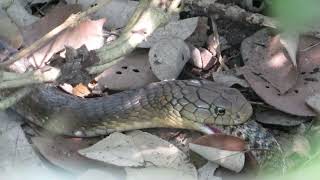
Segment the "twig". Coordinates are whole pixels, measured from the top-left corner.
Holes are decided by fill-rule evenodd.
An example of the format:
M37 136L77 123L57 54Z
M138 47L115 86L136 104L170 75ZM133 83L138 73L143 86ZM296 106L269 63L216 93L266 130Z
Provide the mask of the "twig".
M0 67L4 67L11 64L28 55L44 45L55 36L63 31L69 27L72 27L76 25L81 21L85 19L88 15L95 12L108 3L112 1L110 0L103 0L91 7L87 10L83 12L75 14L70 15L70 17L62 24L57 27L35 42L31 45L12 56L7 60L1 63L0 62Z
M279 27L280 24L281 23L273 18L269 17L256 13L252 13L245 10L236 5L226 5L212 1L202 0L195 2L192 1L194 0L188 0L184 3L194 6L197 6L202 9L206 11L210 14L215 13L231 19L237 21L239 21L257 25L271 27L271 28L275 28Z

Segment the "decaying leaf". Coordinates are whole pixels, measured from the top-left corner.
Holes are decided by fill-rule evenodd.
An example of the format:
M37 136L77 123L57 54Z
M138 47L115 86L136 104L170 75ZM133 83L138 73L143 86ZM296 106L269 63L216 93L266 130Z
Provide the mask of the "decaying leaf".
M121 61L106 70L97 77L95 78L98 83L98 86L102 89L121 90L140 88L150 83L158 81L158 80L152 72L150 64L148 60L148 51L144 49L135 50L135 51L127 56Z
M115 132L110 135L106 138L102 140L90 147L83 149L79 150L80 154L89 158L101 161L119 166L128 166L135 167L144 165L144 160L141 153L134 143L132 137L125 135L121 133Z
M307 120L307 119L303 117L295 116L281 112L282 111L272 110L266 110L268 111L258 112L256 114L256 121L260 122L260 123L273 125L288 126L295 126L299 125Z
M72 89L72 94L79 97L83 97L87 96L91 93L87 86L86 86L81 83L77 85Z
M163 39L178 38L184 40L190 36L193 33L197 26L198 20L199 22L199 17L193 17L195 18L190 18L182 20L177 21L169 22L166 26L158 28L156 31L151 34L151 36L147 37L146 41L143 41L140 45L139 43L138 47L145 48L149 48L156 44L158 42Z
M277 109L291 114L303 116L313 116L316 114L305 103L306 98L320 91L320 62L318 53L320 49L319 43L319 39L311 37L304 36L300 38L299 50L297 55L298 59L298 63L299 73L294 73L294 69L293 65L283 52L283 48L280 43L278 36L271 38L266 30L263 30L258 32L248 39L242 44L242 52L243 58L248 60L244 69L244 75L249 84L262 99L269 104L277 108ZM288 88L284 88L280 91L279 86L275 86L275 82L271 81L271 77L277 81L279 85L284 85ZM268 65L269 70L273 66L285 68L276 68L271 71L265 69ZM269 72L269 78L267 77L265 72ZM289 88L289 90L283 94L284 90ZM274 52L273 56L269 56L271 52ZM270 42L266 44L263 42ZM262 35L265 38L261 38ZM277 49L276 51L271 49Z
M188 61L190 57L190 52L189 48L183 40L176 38L173 38L169 39L164 39L160 41L151 48L149 52L149 61L151 65L152 70L158 79L163 80L170 80L175 79L178 77L184 66Z
M135 168L137 169L129 168L125 168L127 175L126 180L151 180L149 179L158 180L175 180L179 179L188 180L197 180L197 176L192 173L187 173L183 171L175 170L177 169L163 168L153 167L150 167L146 168Z

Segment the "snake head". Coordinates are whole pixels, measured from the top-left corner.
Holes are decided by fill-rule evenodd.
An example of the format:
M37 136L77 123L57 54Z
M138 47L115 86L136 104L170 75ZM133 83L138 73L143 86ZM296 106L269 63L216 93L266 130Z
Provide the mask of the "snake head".
M237 89L227 87L220 84L210 82L204 84L203 88L199 89L199 95L202 100L209 104L211 116L205 119L204 122L205 124L218 125L235 125L242 124L249 120L253 112L252 106L245 98Z

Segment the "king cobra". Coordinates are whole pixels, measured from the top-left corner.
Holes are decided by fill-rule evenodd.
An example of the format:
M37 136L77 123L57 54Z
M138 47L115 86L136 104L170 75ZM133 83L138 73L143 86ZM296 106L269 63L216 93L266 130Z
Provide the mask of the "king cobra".
M86 137L105 135L117 131L125 131L137 129L152 128L178 128L196 130L208 134L213 132L207 125L213 125L223 132L240 137L247 141L251 148L259 150L253 152L261 166L266 166L271 158L279 160L279 154L281 157L281 150L274 137L254 121L248 121L253 113L252 106L237 89L226 87L211 81L201 80L175 80L173 81L165 81L150 84L140 89L125 91L108 96L93 98L81 98L70 95L63 92L54 87L46 85L36 88L30 95L26 97L16 105L17 111L32 122L46 129L56 133L69 136Z

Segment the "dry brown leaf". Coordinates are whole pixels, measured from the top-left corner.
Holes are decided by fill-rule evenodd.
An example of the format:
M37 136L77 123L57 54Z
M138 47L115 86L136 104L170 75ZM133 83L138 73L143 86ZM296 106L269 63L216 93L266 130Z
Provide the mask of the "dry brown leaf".
M206 135L199 138L193 141L194 144L198 144L198 145L214 147L222 150L237 151L245 151L247 147L245 141L241 139L234 136L232 136L221 134L212 134L210 135Z
M243 71L246 79L257 94L269 104L275 107L279 110L292 114L302 116L315 116L315 113L306 105L305 100L308 97L320 91L320 58L319 51L320 53L319 39L305 36L300 38L299 50L297 55L298 59L298 65L299 71L297 80L293 80L296 78L296 73L292 73L294 68L288 57L284 55L282 46L279 46L278 37L273 38L270 43L263 46L264 42L258 37L263 36L264 41L268 41L270 34L265 30L264 30L257 33L248 39L246 43L242 44L242 52L243 58L249 60ZM261 61L260 65L267 64L281 65L285 69L275 69L269 72L274 79L278 79L278 83L283 85L287 84L286 87L293 83L294 86L287 92L282 95L278 88L275 88L273 84L266 80L265 72L258 64L252 65L256 61ZM278 52L273 56L267 56L273 48L279 50L272 52ZM280 74L290 71L291 68L291 75L286 78ZM274 71L283 71L277 73ZM276 40L278 43L274 43Z
M81 83L77 85L72 89L72 94L79 97L83 97L87 96L91 93L87 86L85 86L85 85Z
M291 33L287 32L283 32L285 33L280 34L280 40L281 44L285 47L290 57L291 58L289 58L294 66L295 67L297 67L297 62L296 56L299 43L299 33L295 32Z
M283 46L280 42L280 36L278 35L272 38L272 34L266 29L262 29L264 30L259 31L253 35L243 41L241 45L241 51L242 57L246 60L245 64L246 70L247 70L255 74L259 74L259 77L263 78L275 88L279 91L280 94L284 94L296 84L298 73L296 69L290 60L290 57L286 54Z

